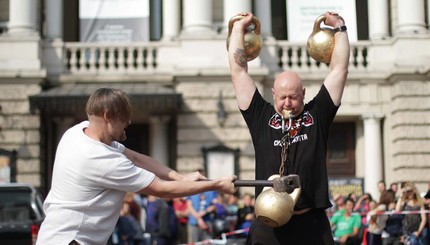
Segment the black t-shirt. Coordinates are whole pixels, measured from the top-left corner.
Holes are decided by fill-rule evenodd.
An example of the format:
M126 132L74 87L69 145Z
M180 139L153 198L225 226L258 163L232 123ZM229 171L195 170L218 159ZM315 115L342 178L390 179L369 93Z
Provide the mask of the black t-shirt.
M330 126L336 114L338 107L335 106L325 86L323 85L315 98L305 105L303 113L294 118L290 132L290 145L288 151L288 156L283 175L296 174L300 176L301 191L300 198L295 207L296 211L306 208L327 208L332 206L329 200L326 161L327 140ZM281 140L284 135L282 132L281 123L282 118L275 110L271 104L264 100L258 90L256 90L248 110L241 111L250 131L255 151L256 164L255 173L256 179L261 180L267 179L274 174L279 174L279 170L281 162ZM256 196L261 193L263 187L256 187Z

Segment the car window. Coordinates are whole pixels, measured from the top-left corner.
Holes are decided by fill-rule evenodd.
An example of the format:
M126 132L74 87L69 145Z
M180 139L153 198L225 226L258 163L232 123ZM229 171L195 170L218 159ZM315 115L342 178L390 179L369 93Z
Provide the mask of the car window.
M0 191L0 222L5 223L21 222L25 222L35 218L34 216L36 215L31 207L31 189L27 188L2 188Z

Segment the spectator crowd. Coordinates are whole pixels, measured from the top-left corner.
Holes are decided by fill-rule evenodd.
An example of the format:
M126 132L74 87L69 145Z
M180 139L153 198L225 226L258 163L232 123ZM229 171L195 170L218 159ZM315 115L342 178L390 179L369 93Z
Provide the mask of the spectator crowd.
M235 238L245 238L249 227L254 219L254 205L255 199L252 194L246 193L241 196L224 194L211 191L183 198L164 199L153 196L144 196L133 193L128 193L124 200L120 218L110 240L111 244L132 245L164 245L193 244L211 239L220 239L221 233L226 233ZM377 201L369 192L357 197L354 193L344 196L335 193L332 198L333 207L327 210L336 244L359 245L396 245L400 244L409 245L430 245L429 209L430 205L430 182L427 193L420 194L412 182L406 182L398 184L391 184L387 190L382 180L378 185L380 194Z
M379 196L377 200L373 198L371 194L366 193L358 197L352 193L346 196L336 194L332 197L333 207L327 210L327 215L329 215L334 237L337 244L357 245L361 244L366 245L396 245L400 244L409 245L430 245L429 209L430 201L430 182L428 185L428 189L427 193L419 193L414 183L410 182L394 183L386 190L384 181L378 182Z
M143 196L139 194L132 193L128 193L124 199L123 206L116 228L110 240L110 244L129 245L165 245L192 244L213 239L220 239L221 234L231 232L235 233L231 237L244 238L247 234L247 229L251 224L254 218L254 196L248 193L240 197L236 195L229 195L210 191L196 195L182 198L166 199L160 198L153 196Z

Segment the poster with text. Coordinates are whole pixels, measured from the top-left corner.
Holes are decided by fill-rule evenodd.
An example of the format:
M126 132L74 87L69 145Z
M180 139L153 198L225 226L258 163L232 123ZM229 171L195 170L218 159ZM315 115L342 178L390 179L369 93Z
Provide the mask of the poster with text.
M302 1L294 0L287 0L287 16L288 40L294 42L306 42L314 27L315 20L327 11L334 11L344 18L348 31L349 41L357 41L357 26L355 0L300 0ZM322 22L321 27L326 27Z
M207 155L207 176L209 179L213 179L220 178L226 176L231 176L235 174L235 157L233 152L209 152L211 153Z
M80 0L79 5L80 33L80 41L85 42L132 42L149 41L149 0Z

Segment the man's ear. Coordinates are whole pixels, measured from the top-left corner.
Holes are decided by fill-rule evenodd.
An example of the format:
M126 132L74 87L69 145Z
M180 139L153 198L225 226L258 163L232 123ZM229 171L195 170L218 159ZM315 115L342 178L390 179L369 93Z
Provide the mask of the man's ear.
M108 110L105 110L103 114L103 117L106 122L110 121L110 116Z
M305 98L306 88L303 88L303 98Z
M275 100L275 91L273 87L272 86L271 92L272 90L272 96L274 102Z

